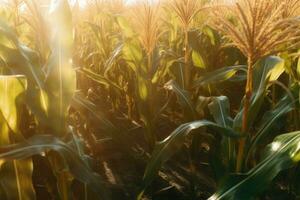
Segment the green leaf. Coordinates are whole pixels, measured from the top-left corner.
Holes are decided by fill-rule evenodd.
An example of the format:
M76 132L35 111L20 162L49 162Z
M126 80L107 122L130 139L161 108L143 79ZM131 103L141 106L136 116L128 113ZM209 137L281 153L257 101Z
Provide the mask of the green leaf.
M245 72L247 69L247 67L243 65L239 65L241 66L237 66L225 67L208 73L204 75L194 82L193 87L203 86L204 85L222 82L227 80L231 78L235 75L237 74L237 72L241 71Z
M0 181L0 185L4 192L0 194L0 198L4 200L32 200L36 199L35 192L33 187L32 178L33 164L31 158L27 158L27 159L8 161L1 165L0 175L1 177Z
M129 138L122 132L110 121L107 118L104 114L100 112L96 105L87 99L83 97L83 95L78 92L76 92L73 98L71 103L72 107L88 118L88 120L90 120L99 126L102 131L115 140L116 143L122 147L126 147L124 148L127 152L127 150L131 149L131 147L128 143Z
M1 57L12 70L20 74L24 74L29 79L28 82L34 82L41 88L43 88L43 82L42 84L43 76L43 72L35 66L33 65L32 61L35 61L37 56L36 53L18 41L17 36L12 28L8 26L4 21L0 21L0 38L5 38L4 42L0 40L0 53Z
M112 134L119 132L117 128L113 123L106 119L104 115L98 111L98 110L97 106L87 99L83 97L80 93L76 92L72 99L71 106L80 112L83 113L88 116L91 115L90 119L96 121L94 122L100 123L100 126L103 130L108 132Z
M219 125L223 127L231 127L232 125L232 120L230 116L230 107L228 98L225 96L218 96L220 97L215 97L209 105L210 113L213 115L214 119L217 123Z
M160 60L161 62L161 67L159 67L152 79L151 81L154 85L155 84L161 79L167 76L168 73L170 73L170 69L173 65L175 63L179 60L176 58L171 57L170 59L167 54L168 53L164 53L167 55L162 55Z
M55 137L48 135L37 135L32 137L21 143L5 146L0 146L0 159L8 160L16 160L28 158L34 155L40 154L47 151L52 150L58 152L59 154L65 161L68 164L69 170L75 178L84 183L94 191L98 198L103 199L109 199L109 195L105 189L105 185L100 176L92 172L90 168L80 157L76 152L65 143Z
M269 81L274 81L276 80L284 73L285 69L285 63L283 59L281 63L280 61L270 72L270 76Z
M250 104L248 114L248 128L251 127L251 126L253 122L256 118L264 99L268 85L268 83L272 74L274 75L273 78L275 77L273 69L276 69L277 67L282 65L284 61L281 58L273 56L270 56L260 60L254 65L253 74L253 90L252 95L250 100ZM234 129L240 130L242 125L242 121L243 109L241 109L241 110L236 116L234 120Z
M181 88L180 87L175 80L170 80L170 81L166 83L164 87L169 90L170 90L174 91L177 96L178 99L181 106L186 110L188 110L189 116L191 119L195 119L197 115L194 104L192 103L189 92Z
M49 16L50 20L52 37L51 46L51 54L48 63L46 67L46 79L45 83L49 101L48 110L48 124L52 124L50 128L57 134L61 134L64 133L65 125L65 119L71 100L76 88L76 75L72 65L72 49L73 39L72 18L72 14L67 0L53 0L50 7L50 12Z
M192 58L194 65L194 66L204 69L206 68L205 65L204 61L202 57L199 52L195 51L192 51Z
M118 16L116 19L121 29L126 37L133 37L135 35L134 32L130 26L130 25L126 18L122 17L123 16Z
M218 39L215 34L212 28L208 26L204 26L202 32L206 35L207 35L210 40L210 41L212 45L216 45L218 41L217 41Z
M123 89L121 88L116 84L112 81L99 74L95 73L94 72L90 70L85 68L80 68L82 69L77 70L77 72L84 74L84 75L98 83L103 85L107 87L111 87L113 90L119 94L120 94L121 90Z
M298 80L300 77L300 58L298 58L296 71L297 75ZM291 71L288 73L292 75L294 73Z
M219 133L231 137L239 137L239 135L229 128L225 128L218 125L212 122L205 120L193 121L195 122L186 123L181 125L175 130L165 139L162 141L157 143L155 147L149 162L148 163L145 172L143 180L143 185L144 189L152 182L164 162L165 162L171 158L171 156L175 154L181 147L184 143L186 138L191 132L193 130L197 129L201 127L206 127L210 128Z
M138 91L139 97L142 101L146 102L148 100L149 96L149 92L147 83L149 83L146 80L139 76L137 77Z
M4 22L0 21L0 38L4 39L0 41L0 56L4 61L7 66L14 74L21 74L26 75L28 86L26 96L26 101L28 106L38 119L42 122L46 123L46 110L47 102L48 98L45 92L44 80L45 76L39 65L37 53L33 51L18 41L17 35L15 33L13 29L8 26Z
M228 98L225 96L218 96L220 97L215 97L209 105L209 108L210 112L213 116L217 124L225 128L233 127L232 126L233 119L230 116L230 107ZM227 137L223 137L221 143L221 150L220 155L221 153L222 158L226 163L226 164L231 166L226 167L229 169L233 166L235 158L235 152L234 143L231 138Z
M27 81L25 77L20 75L16 75L14 76L0 76L0 109L1 113L0 120L0 126L1 130L0 139L0 147L4 145L9 145L14 141L22 139L23 137L20 132L19 128L20 120L21 122L20 115L19 107L24 101L24 93L26 90L27 85ZM8 161L5 162L1 161L0 176L0 186L4 192L0 194L0 199L15 200L28 200L35 199L35 194L32 182L32 173L33 169L32 162L30 158L27 159Z
M124 42L122 50L122 58L124 59L134 72L139 73L140 67L144 67L142 65L143 56L142 49L137 41L133 40L132 40Z
M248 173L231 175L223 182L215 194L208 199L211 200L219 200L223 199L230 200L234 200L238 199L249 200L255 199L263 190L267 188L270 183L277 175L281 171L291 167L296 164L296 162L300 161L300 131L290 133L281 135L275 138L273 142L267 147L265 155L262 161L251 170Z
M19 97L26 91L27 85L27 81L25 77L26 76L18 75L13 75L11 76L0 76L0 106L1 114L3 118L2 122L3 126L8 126L6 130L5 131L2 127L2 132L7 132L5 133L8 134L9 130L11 130L16 133L18 133L19 132L18 127L18 111L17 104L20 104L20 99ZM6 136L7 138L6 139L2 138L0 142L1 144L5 143L6 145L9 140L8 136ZM4 133L0 134L2 135L2 136L6 134Z
M72 61L73 37L73 32L72 13L67 0L52 0L50 5L48 18L49 16L50 34L51 38L50 45L51 53L45 67L46 74L45 85L45 90L48 96L47 115L46 133L51 133L60 136L66 136L66 119L69 107L76 88L76 73L73 68ZM52 169L57 179L57 184L61 200L70 196L70 188L72 180L68 174L61 169L62 162L58 155L48 154L47 156L52 166Z
M171 63L171 64L168 71L173 78L178 83L181 88L184 88L184 67L183 58L178 58L178 59Z
M253 138L248 148L248 153L246 159L248 161L249 157L253 152L257 146L257 145L261 143L264 138L271 132L273 127L276 126L276 123L280 122L281 117L289 112L294 109L295 105L295 99L292 99L292 97L288 95L285 95L277 104L273 109L265 113L261 121L261 122L258 126L258 130ZM298 86L297 89L298 91Z

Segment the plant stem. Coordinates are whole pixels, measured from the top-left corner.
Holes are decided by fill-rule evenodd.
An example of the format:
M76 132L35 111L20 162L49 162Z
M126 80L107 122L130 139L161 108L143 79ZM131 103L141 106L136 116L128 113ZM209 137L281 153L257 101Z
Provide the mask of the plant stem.
M184 70L184 88L185 90L189 90L190 86L191 71L189 63L190 61L189 48L188 39L189 41L188 34L188 28L186 28L188 27L184 28L184 47L185 51L184 60L185 65Z
M132 101L129 95L127 93L125 96L127 107L127 111L128 119L133 120L132 111Z
M249 56L247 62L248 66L247 75L247 81L245 91L244 108L242 122L242 133L246 135L246 134L248 127L248 113L250 104L250 100L252 95L253 87L253 61L252 56ZM238 146L239 144L238 149L236 172L240 172L242 168L244 152L245 148L246 138L239 139Z
M154 113L153 115L154 109L154 98L153 91L154 93L152 82L150 77L147 77L147 82L148 94L147 103L146 103L149 110L147 111L149 112L147 116L148 116L147 122L148 120L147 127L148 125L147 129L150 141L150 149L153 149L157 140L153 124ZM152 52L148 52L147 60L148 74L150 74L152 70Z

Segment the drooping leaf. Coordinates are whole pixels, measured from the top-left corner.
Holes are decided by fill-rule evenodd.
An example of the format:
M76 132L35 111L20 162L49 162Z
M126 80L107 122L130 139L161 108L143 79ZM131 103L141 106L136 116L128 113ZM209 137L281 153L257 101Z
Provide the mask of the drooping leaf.
M0 38L4 39L0 42L0 56L4 61L7 66L14 74L20 74L25 75L27 79L28 85L26 96L26 101L28 106L38 119L40 123L41 122L46 123L46 119L47 111L46 107L48 98L45 92L44 80L45 76L44 73L39 65L38 58L37 54L26 46L21 43L18 40L17 36L13 30L8 25L1 21L0 22Z
M105 77L93 72L92 70L91 72L91 70L84 68L77 70L77 72L81 73L98 83L107 86L105 87L110 87L116 91L118 93L120 93L122 89L116 84L112 81L106 78Z
M106 118L105 115L98 110L97 106L87 99L83 97L83 95L78 92L76 92L73 98L71 103L72 107L76 109L78 111L86 116L90 120L99 126L102 131L110 137L113 138L116 143L121 146L124 147L125 150L129 150L131 148L128 144L128 142L124 142L129 140L124 133L117 128L116 125Z
M247 173L243 174L239 174L231 175L227 178L224 181L218 189L216 193L209 198L209 200L234 200L238 199L249 200L255 199L263 190L267 188L270 183L276 176L279 172L286 169L291 167L297 163L300 159L299 149L300 145L300 131L290 133L281 135L275 138L273 142L268 146L264 157L260 163Z
M239 65L241 66L237 66L225 67L206 74L201 77L193 83L193 87L203 86L204 85L216 83L225 81L231 78L235 75L240 71L245 72L247 69L247 67L243 65Z
M99 175L95 174L90 168L77 154L69 145L65 143L53 136L49 135L36 135L23 142L6 146L0 146L0 159L7 160L16 160L28 158L34 155L40 154L47 151L52 150L57 152L65 161L68 165L69 170L76 179L85 183L97 194L97 198L104 199L109 199L109 195L105 188L105 184Z
M144 189L150 184L155 177L161 167L163 163L170 159L172 155L176 153L184 143L186 138L192 131L201 127L206 127L210 128L219 133L231 137L239 137L239 135L230 128L225 128L214 123L206 120L200 120L181 125L170 134L167 138L160 142L156 144L153 152L149 162L146 168L143 180L143 185Z
M37 60L37 55L30 49L18 41L17 35L14 32L11 27L10 27L4 22L0 20L0 36L3 40L0 44L1 45L0 52L1 57L6 63L15 73L22 74L26 75L29 84L34 81L39 88L43 88L43 77L44 79L43 72L38 67L33 65L33 62Z
M253 151L257 146L270 132L275 125L276 127L276 123L280 122L281 117L289 112L294 109L295 105L295 99L297 99L298 98L293 99L292 100L293 96L286 95L281 99L280 99L276 106L271 110L265 113L258 127L258 132L257 130L254 137L253 137L251 142L248 148L248 154L246 159L249 159L250 154L254 152ZM297 89L298 91L298 86Z
M110 133L114 133L118 132L118 130L116 126L113 123L106 119L104 115L98 111L97 106L90 101L83 97L80 93L76 92L72 99L71 105L77 110L83 113L86 113L86 115L91 115L91 120L100 123L100 127L105 131L107 131Z
M13 76L0 76L0 126L1 131L0 138L0 146L8 145L15 141L19 141L23 139L22 135L19 129L20 121L22 120L20 117L20 111L19 109L21 104L24 103L24 93L27 87L27 81L25 77L20 75ZM0 194L0 198L6 200L26 200L35 199L35 193L32 182L32 175L33 167L32 160L29 158L21 160L5 161L1 160L0 169L0 186L4 192Z

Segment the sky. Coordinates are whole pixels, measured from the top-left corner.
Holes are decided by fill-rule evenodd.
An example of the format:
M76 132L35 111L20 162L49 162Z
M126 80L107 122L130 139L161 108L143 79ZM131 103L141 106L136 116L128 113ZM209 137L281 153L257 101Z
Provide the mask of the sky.
M86 0L78 0L80 6L83 7L85 6L86 2ZM125 0L128 4L140 1L145 1L143 0ZM76 0L70 0L71 4L72 3L76 2Z
M78 0L80 6L83 7L85 6L86 2L86 0ZM140 1L145 1L143 0L123 0L130 4L131 3L137 2ZM0 5L2 3L9 2L9 0L0 0ZM71 3L72 4L77 1L75 0L69 0Z

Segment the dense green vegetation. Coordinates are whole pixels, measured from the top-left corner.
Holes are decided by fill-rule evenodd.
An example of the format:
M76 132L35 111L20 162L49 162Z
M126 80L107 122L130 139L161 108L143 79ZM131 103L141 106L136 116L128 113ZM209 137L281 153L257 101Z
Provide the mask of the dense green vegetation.
M145 1L134 4L127 4L121 0L88 0L83 8L78 1L71 3L66 0L10 0L2 3L0 9L0 70L0 200L60 199L92 200L97 199L145 199L159 200L164 199L207 199L211 200L226 199L242 200L253 199L300 199L300 125L299 88L300 74L299 49L300 39L299 0L240 0L234 1L195 0Z

